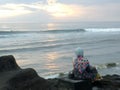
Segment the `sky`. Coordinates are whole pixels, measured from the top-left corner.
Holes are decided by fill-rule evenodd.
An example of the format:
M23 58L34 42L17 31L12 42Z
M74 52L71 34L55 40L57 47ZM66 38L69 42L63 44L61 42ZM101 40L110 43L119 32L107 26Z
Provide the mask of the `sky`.
M0 22L37 22L119 22L120 20L120 0L0 0Z

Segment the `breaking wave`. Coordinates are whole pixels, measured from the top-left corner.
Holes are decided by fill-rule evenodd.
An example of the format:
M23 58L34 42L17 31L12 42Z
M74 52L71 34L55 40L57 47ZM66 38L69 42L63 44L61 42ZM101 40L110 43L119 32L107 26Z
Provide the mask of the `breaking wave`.
M120 32L120 28L89 28L84 30L87 30L85 31L92 32Z
M120 28L87 28L85 29L68 29L54 30L44 30L32 31L26 30L28 31L15 31L14 30L12 31L7 30L9 31L0 31L0 35L7 35L16 34L20 34L33 33L64 33L77 32L77 33L80 32L120 32Z

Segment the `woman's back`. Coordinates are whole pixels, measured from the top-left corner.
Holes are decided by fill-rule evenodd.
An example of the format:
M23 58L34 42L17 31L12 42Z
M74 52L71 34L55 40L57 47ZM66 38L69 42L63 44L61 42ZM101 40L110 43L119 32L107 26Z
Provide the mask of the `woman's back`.
M94 80L96 77L98 73L96 69L97 68L92 67L89 62L85 57L84 59L84 53L82 49L81 48L77 48L75 52L76 56L76 58L73 63L73 66L74 70L73 68L74 77L77 79L87 79Z

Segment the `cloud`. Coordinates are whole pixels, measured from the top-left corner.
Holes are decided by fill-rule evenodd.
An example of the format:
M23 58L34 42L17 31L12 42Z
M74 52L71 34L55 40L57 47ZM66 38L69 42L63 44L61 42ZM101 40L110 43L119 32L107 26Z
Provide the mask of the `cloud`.
M45 9L49 14L50 15L57 19L66 18L71 17L75 17L79 15L81 15L79 14L83 11L79 10L82 8L80 6L72 5L63 4L59 3L53 3L55 4L51 3L53 4L48 4L45 8Z
M101 20L108 21L120 21L120 11L119 6L120 8L120 3L111 3L99 5L98 4L90 5L86 6L85 4L81 5L82 4L75 4L69 3L71 4L66 3L66 4L62 2L58 2L57 0L46 0L46 3L45 1L41 1L32 3L9 3L1 5L0 6L0 21L5 20L9 20L13 21L18 20L23 21L21 20L32 21L41 21L41 22L46 20L47 21L80 21L103 21ZM17 18L19 17L20 19Z
M37 3L27 4L16 4L12 3L1 5L0 6L0 18L13 18L14 17L23 15L28 14L35 13L37 11L44 10L44 7L45 5L38 2Z
M52 5L58 2L56 1L58 0L47 0L48 5Z
M12 3L17 4L23 4L24 3L25 4L30 3L28 4L36 2L42 2L46 0L0 0L0 3L1 5L4 4Z
M82 5L86 6L99 5L104 5L112 3L112 4L116 3L120 3L120 0L59 0L59 2L67 4L71 4Z
M116 3L118 4L114 3L113 4L111 3L108 4L103 4L102 6L100 5L95 5L87 7L85 8L84 6L85 11L86 11L83 17L83 19L87 20L88 21L93 21L91 20L98 21L120 21L120 16L119 18L120 14L120 9L117 8L120 8L120 3Z
M50 16L55 17L72 17L77 15L79 15L75 13L79 13L79 9L80 7L74 5L70 5L59 3L58 4L57 0L47 0L47 3L46 4L41 2L42 3L38 2L29 4L11 4L13 3L2 5L0 7L0 18L8 18L17 16L27 14L39 12L39 14L42 10L43 11L47 12Z
M25 6L27 5L21 4L18 5L14 4L4 4L6 5L1 5L0 8L0 18L7 18L16 16L21 15L27 14L31 13L31 11L27 9L25 9Z

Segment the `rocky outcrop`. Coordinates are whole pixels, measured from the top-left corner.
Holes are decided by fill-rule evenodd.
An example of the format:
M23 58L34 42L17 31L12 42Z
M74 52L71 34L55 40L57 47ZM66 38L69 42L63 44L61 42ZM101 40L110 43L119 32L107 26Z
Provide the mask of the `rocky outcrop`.
M45 79L39 76L38 75L34 69L30 68L25 69L21 69L17 64L14 57L11 55L7 56L4 56L0 57L0 90L120 90L120 76L118 75L108 75L104 76L102 80L93 82L89 81L81 80L73 80L68 78L68 74L67 76L63 76L58 78L50 79Z
M11 55L9 56L4 56L0 57L0 73L3 72L14 70L17 70L21 68L17 65L17 64L14 57Z
M63 77L55 79L51 79L51 81L55 82L54 87L55 85L58 89L55 90L120 90L120 75L107 75L102 77L104 78L100 80L98 80L94 82L83 80L72 80L67 77Z
M17 64L14 57L11 55L9 56L4 56L0 57L0 90L49 90L50 86L49 82L43 78L38 76L38 75L35 70L30 68L26 69L21 69Z
M120 75L105 75L107 76L103 76L103 79L99 81L95 81L93 84L93 87L96 87L100 89L98 90L120 90Z

